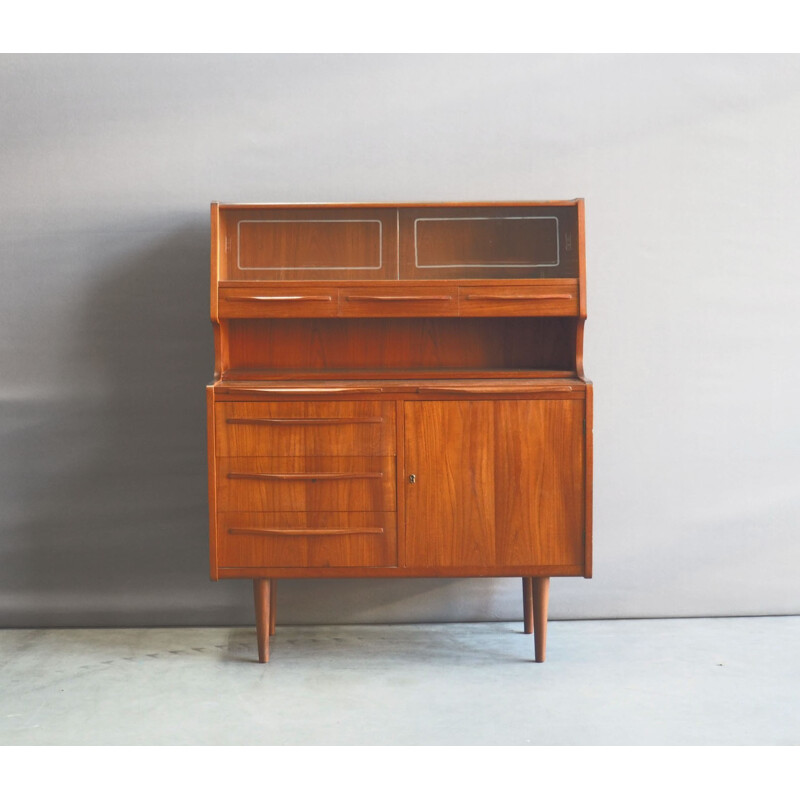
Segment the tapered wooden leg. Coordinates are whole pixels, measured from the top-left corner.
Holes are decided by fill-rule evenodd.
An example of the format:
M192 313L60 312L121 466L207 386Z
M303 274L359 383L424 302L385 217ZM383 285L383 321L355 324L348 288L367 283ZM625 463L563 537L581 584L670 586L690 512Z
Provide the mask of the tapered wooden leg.
M277 595L277 586L278 582L277 579L270 579L270 604L269 608L270 612L269 619L269 635L275 635L276 621Z
M265 663L269 661L269 633L270 611L270 579L255 579L253 583L256 624L256 630L258 649L258 658L260 663Z
M524 634L533 634L533 594L532 583L533 579L530 577L522 577L523 599L524 625Z
M550 577L532 578L533 612L535 647L535 662L544 662L546 653L547 621Z

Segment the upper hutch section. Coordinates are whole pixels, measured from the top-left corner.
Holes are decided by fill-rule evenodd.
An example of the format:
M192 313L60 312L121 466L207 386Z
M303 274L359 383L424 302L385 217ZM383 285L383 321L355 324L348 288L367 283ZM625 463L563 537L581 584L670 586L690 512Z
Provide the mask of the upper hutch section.
M212 220L217 223L216 252L219 282L332 281L388 281L463 280L578 279L580 275L582 232L582 200L549 203L429 205L401 206L363 205L213 205Z
M583 321L586 315L583 246L583 201L577 200L547 203L424 205L212 205L211 310L216 342L216 373L223 381L331 378L351 379L477 377L578 377L581 371Z

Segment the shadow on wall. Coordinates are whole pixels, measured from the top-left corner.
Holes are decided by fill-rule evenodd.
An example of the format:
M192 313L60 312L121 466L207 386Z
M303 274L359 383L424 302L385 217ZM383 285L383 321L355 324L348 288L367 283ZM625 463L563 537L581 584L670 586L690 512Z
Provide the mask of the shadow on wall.
M94 270L95 282L85 294L85 305L70 322L66 341L53 343L86 382L69 396L28 403L28 420L14 434L11 451L22 472L15 499L23 501L10 559L5 559L3 583L17 592L21 605L7 613L15 624L46 625L166 624L201 620L195 609L213 600L206 577L207 522L205 462L205 417L203 387L212 374L213 347L208 316L208 231L198 225L172 232L153 245L114 262L100 262ZM224 612L222 596L216 602Z
M14 427L4 449L8 479L5 488L17 509L11 521L0 575L7 602L0 623L13 626L228 625L253 624L252 596L248 581L211 583L208 578L206 438L204 388L213 375L213 343L208 311L208 228L189 225L171 233L156 244L118 261L97 265L100 278L86 295L86 306L70 323L68 341L53 343L86 378L87 386L67 397L16 403ZM481 591L472 595L469 610L457 607L467 588L446 580L281 581L278 623L423 621L446 617L475 620L490 599L493 582L481 582ZM452 615L440 613L448 605Z

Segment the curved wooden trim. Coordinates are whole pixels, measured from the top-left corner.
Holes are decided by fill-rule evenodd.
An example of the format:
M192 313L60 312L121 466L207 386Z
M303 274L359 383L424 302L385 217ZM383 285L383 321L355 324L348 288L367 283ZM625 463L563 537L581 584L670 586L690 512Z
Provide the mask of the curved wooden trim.
M275 536L305 536L328 535L359 535L382 534L386 531L383 527L363 528L229 528L227 532L231 535L252 535Z
M332 424L378 424L384 421L383 417L348 418L342 417L340 418L226 418L227 424L301 425Z
M259 302L266 301L289 302L308 302L312 301L333 302L333 296L315 295L286 295L282 296L242 296L226 297L226 302Z
M357 301L377 301L381 302L390 301L404 301L408 302L433 301L452 301L454 298L450 295L388 295L347 295L343 298L348 302Z
M575 369L576 375L580 380L585 380L583 360L584 325L586 320L578 318L576 328L576 337L575 342L576 346L575 359Z
M317 395L322 396L332 394L374 394L384 392L383 387L350 386L340 387L328 387L324 386L314 387L259 387L255 386L239 387L219 386L227 393L235 393L230 390L238 390L244 393L250 393L284 395Z
M571 393L574 389L570 386L557 386L543 387L540 389L532 389L528 386L523 387L517 386L502 387L502 386L491 385L489 386L462 386L442 387L420 386L415 390L419 393L446 394L477 394L481 395L490 394L514 394L539 392L544 393Z
M574 294L475 294L467 294L465 300L488 301L525 301L548 300L566 300L573 299Z
M384 472L374 473L355 473L227 473L227 479L234 479L269 480L307 480L311 481L322 480L363 479L380 479L384 477Z

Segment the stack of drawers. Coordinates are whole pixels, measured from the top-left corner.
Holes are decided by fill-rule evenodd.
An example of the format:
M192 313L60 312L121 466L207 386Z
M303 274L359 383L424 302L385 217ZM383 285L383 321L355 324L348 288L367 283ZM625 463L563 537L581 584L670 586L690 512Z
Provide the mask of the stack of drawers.
M333 567L342 566L391 567L397 565L396 441L395 402L368 401L344 402L224 402L215 404L215 428L217 463L218 558L220 567Z

